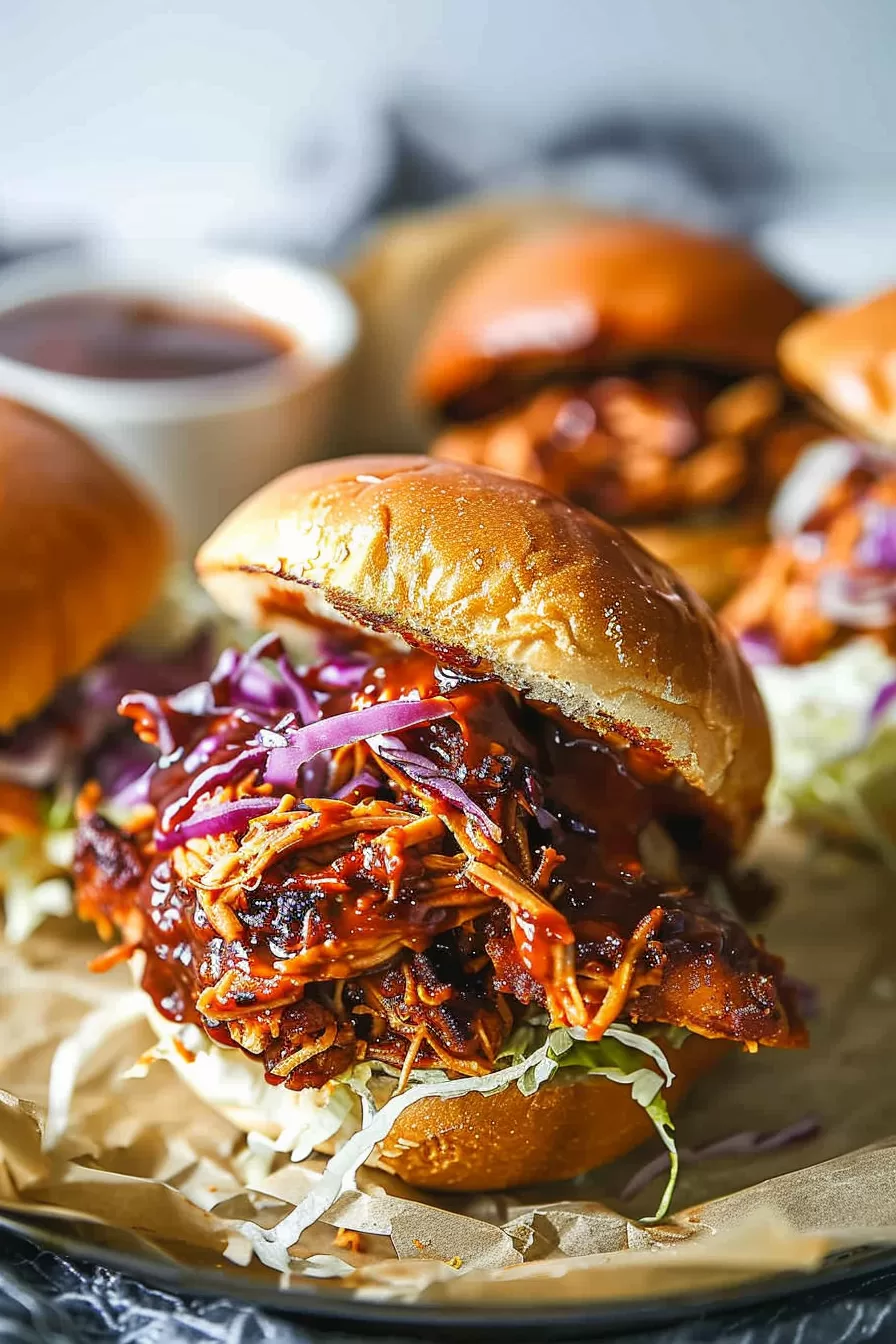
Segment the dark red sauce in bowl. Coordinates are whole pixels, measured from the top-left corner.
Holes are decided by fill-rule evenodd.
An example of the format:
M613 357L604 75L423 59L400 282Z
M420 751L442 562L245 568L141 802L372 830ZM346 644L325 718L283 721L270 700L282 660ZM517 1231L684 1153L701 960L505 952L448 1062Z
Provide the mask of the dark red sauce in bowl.
M0 313L0 355L51 372L82 377L123 381L181 380L231 374L249 370L286 355L296 346L293 336L275 324L237 307L219 309L137 294L84 292L35 299Z

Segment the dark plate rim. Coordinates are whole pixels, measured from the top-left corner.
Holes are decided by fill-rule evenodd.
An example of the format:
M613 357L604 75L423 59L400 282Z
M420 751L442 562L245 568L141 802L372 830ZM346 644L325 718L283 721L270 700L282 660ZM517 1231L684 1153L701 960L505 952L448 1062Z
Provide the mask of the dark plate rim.
M871 1245L833 1254L815 1271L785 1271L714 1292L682 1293L659 1298L593 1302L583 1301L535 1310L526 1306L461 1308L440 1303L377 1303L303 1286L284 1291L223 1269L192 1269L170 1261L94 1245L74 1235L2 1213L0 1228L30 1239L42 1249L127 1276L149 1286L191 1298L225 1298L265 1309L282 1317L332 1324L349 1322L375 1329L424 1330L437 1334L466 1330L531 1332L549 1330L555 1339L576 1330L634 1329L660 1323L668 1325L696 1317L722 1314L832 1288L896 1267L896 1245Z

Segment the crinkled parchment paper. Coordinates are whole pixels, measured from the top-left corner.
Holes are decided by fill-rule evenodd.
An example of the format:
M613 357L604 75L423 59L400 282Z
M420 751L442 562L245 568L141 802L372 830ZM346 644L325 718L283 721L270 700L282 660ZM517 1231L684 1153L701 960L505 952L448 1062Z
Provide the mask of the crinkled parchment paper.
M624 1206L619 1195L652 1152L650 1146L581 1182L499 1196L438 1198L419 1194L377 1171L363 1172L357 1185L298 1243L292 1283L313 1276L321 1290L383 1300L567 1302L717 1289L783 1269L812 1270L834 1248L896 1239L896 1132L896 1073L891 1064L896 1028L896 892L891 874L843 851L818 852L801 836L778 832L762 837L755 856L782 886L782 900L767 928L770 945L787 957L790 971L818 987L821 1005L810 1051L735 1055L697 1086L677 1118L679 1144L689 1150L745 1129L774 1130L811 1114L821 1126L813 1140L761 1156L717 1159L683 1167L675 1205L682 1211L660 1228L635 1221L653 1208L655 1186ZM248 1220L265 1228L277 1223L316 1181L322 1162L268 1166L247 1150L244 1137L195 1097L163 1061L142 1078L121 1076L150 1043L148 1027L124 1011L134 1001L125 969L96 977L85 966L97 949L88 930L58 921L46 926L23 948L0 947L0 1208L15 1216L76 1221L78 1235L96 1243L276 1281L254 1258L241 1226ZM42 1145L49 1065L56 1046L88 1015L116 1028L84 1063L67 1132L49 1152ZM361 1232L359 1250L334 1244L338 1227Z

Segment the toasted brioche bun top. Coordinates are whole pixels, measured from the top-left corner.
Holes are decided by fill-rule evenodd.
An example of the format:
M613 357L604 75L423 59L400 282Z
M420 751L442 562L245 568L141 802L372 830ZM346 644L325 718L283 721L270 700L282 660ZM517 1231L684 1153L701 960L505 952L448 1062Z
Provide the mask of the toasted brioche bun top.
M52 418L0 397L0 646L0 733L42 708L63 680L78 673L143 615L159 588L167 552L166 533L159 518L135 487L78 435Z
M869 300L848 306L839 306L806 315L788 328L780 340L779 357L784 376L796 387L822 403L836 421L874 441L896 448L896 289L891 289Z
M284 617L377 632L377 638L429 647L448 665L492 672L505 682L589 728L618 730L631 740L654 744L687 782L711 799L737 839L745 836L758 813L771 764L767 724L754 682L733 641L717 626L707 606L662 563L651 558L630 536L536 487L480 468L419 457L346 458L300 468L267 485L226 520L200 551L196 564L201 580L224 610L257 625L282 623Z
M490 252L462 276L437 309L425 335L412 376L412 394L428 407L445 409L461 397L496 380L525 379L570 368L615 367L638 359L678 357L730 371L774 369L777 337L805 309L801 300L740 243L656 222L619 219L579 223L516 239Z

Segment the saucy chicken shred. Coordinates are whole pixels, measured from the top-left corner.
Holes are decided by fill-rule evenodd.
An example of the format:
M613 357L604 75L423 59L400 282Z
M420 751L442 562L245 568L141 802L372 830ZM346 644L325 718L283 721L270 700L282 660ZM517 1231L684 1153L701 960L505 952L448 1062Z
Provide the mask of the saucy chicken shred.
M733 380L712 372L674 367L647 368L629 374L546 386L524 403L483 420L448 427L436 441L435 456L487 466L542 486L609 519L628 521L647 521L721 509L736 503L762 504L793 464L803 447L823 431L792 402L777 377L762 374Z
M722 619L758 659L797 665L813 661L861 633L879 639L890 654L896 654L896 473L888 462L856 452L853 466L811 503L799 526L777 537L770 545L755 573L723 610Z
M212 1039L260 1059L268 1081L295 1089L321 1086L361 1061L380 1061L401 1073L433 1066L461 1076L489 1072L513 1027L531 1007L597 1041L613 1021L669 1025L747 1045L800 1046L806 1037L780 964L715 897L721 885L735 893L724 826L653 748L575 726L493 679L457 675L420 651L379 660L355 657L296 672L275 639L249 655L226 654L210 681L171 698L126 696L121 709L160 754L142 789L111 801L88 789L82 797L75 869L80 913L108 939L119 933L122 957L142 953L142 984L164 1018L200 1025ZM413 726L352 734L350 725L397 718ZM339 742L308 756L309 743Z

